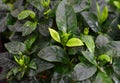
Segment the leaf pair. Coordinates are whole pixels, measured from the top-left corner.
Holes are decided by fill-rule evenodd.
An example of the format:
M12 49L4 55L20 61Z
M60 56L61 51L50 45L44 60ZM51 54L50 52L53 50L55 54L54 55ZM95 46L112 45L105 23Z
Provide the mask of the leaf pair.
M106 5L101 13L100 8L98 4L97 5L97 11L98 15L97 13L98 20L100 23L101 24L107 19L108 15L108 7Z
M69 39L65 45L69 47L77 46L81 46L84 45L80 39L76 38L72 38L70 39ZM62 43L61 40L59 33L53 29L49 28L50 34L52 38L56 41L60 43Z

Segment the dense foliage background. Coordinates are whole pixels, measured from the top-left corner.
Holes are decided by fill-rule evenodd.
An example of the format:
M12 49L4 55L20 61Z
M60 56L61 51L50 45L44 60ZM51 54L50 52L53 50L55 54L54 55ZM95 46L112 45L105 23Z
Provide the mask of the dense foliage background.
M10 83L120 83L120 24L120 0L0 0L0 67L2 67L2 70L0 74L0 80L5 79Z

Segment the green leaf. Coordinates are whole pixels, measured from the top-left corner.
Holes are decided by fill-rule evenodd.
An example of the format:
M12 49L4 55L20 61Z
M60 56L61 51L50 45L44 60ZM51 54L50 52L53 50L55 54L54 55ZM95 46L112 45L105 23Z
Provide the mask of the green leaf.
M61 74L59 73L55 72L54 71L53 76L50 83L74 83L74 82L69 76Z
M29 67L33 69L37 69L37 67L36 63L32 60L29 65Z
M40 0L27 0L28 3L29 1L29 3L40 11L42 12L44 9L44 7L42 5Z
M95 59L94 54L88 51L82 51L83 56L90 62L96 66L97 66L97 63Z
M0 20L0 24L1 28L0 26L0 32L4 32L6 29L6 19L8 18L5 17L3 18L1 18Z
M24 62L25 64L29 64L30 60L30 57L25 55L24 56Z
M118 23L118 27L120 30L120 25Z
M120 41L112 41L110 42L100 49L101 53L103 53L109 55L113 57L119 57L120 55Z
M40 34L46 37L49 36L49 30L48 30L51 26L52 28L53 23L53 19L49 18L51 19L47 19L41 20L43 21L39 23L38 26Z
M95 78L95 83L113 83L112 78L111 80L110 76L106 75L108 74L102 72L98 72L96 79Z
M35 13L33 11L29 10L25 10L21 12L18 14L18 19L21 20L27 18L29 16L34 19L35 17Z
M14 67L12 70L14 75L16 75L19 71L19 67Z
M66 54L64 50L58 46L49 46L47 47L46 47L41 50L40 51L38 54L38 55L40 58L50 62L55 62L68 63L69 61L69 59Z
M32 60L37 64L37 67L36 72L39 73L52 68L54 67L54 64L51 63L40 59L39 58L36 58Z
M15 41L11 41L13 42L6 43L5 46L8 51L13 54L19 54L19 52L24 52L26 49L25 43L24 45L22 42Z
M108 8L109 7L105 6L102 12L101 21L102 24L107 18L108 16Z
M99 3L96 4L97 8L97 13L98 21L100 22L101 13L100 12L100 8L98 4Z
M92 36L86 35L82 35L81 38L82 41L84 42L91 53L94 53L95 49L95 44L93 39Z
M37 22L34 22L28 21L23 25L22 30L22 36L25 36L30 34L35 30L37 26Z
M8 25L14 25L16 21L16 19L12 16L10 15L12 14L8 14L7 16L6 23Z
M32 69L30 69L28 73L28 76L31 77L35 76L36 75L36 71Z
M66 4L66 0L62 0L64 1L61 1L59 5L58 6L58 7L56 11L56 19L57 25L59 30L63 32L68 32L66 33L70 32L74 33L76 31L77 27L77 20L76 15L71 5Z
M113 1L114 5L119 9L120 9L120 2L118 1Z
M113 64L112 65L114 72L120 76L120 57L117 57L113 59Z
M36 35L32 35L28 37L24 42L24 43L29 51L29 49L30 49L32 45L35 41L37 37Z
M102 47L106 45L108 42L109 44L109 40L107 36L102 34L98 35L98 36L95 41L97 47Z
M25 73L25 69L21 69L23 70L16 75L18 76L16 76L18 80L21 80L23 77Z
M49 7L50 3L50 0L41 0L41 3L43 7Z
M61 43L60 37L58 32L53 29L49 28L50 34L53 39L58 42Z
M67 4L68 3L72 5L80 4L82 0L67 0Z
M87 79L93 76L97 70L98 69L94 66L89 66L82 63L80 63L76 65L71 75L73 80L78 81L86 80ZM101 81L101 83L102 83L102 82Z
M78 38L72 38L68 40L66 44L66 46L71 47L77 46L81 46L84 45L82 41Z
M103 61L104 60L108 62L111 62L111 60L110 56L106 55L107 54L103 54L99 56L98 59Z

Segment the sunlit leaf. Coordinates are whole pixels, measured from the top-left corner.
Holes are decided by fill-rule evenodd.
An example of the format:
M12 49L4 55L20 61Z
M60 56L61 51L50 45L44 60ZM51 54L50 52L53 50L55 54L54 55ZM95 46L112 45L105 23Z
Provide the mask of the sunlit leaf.
M50 34L52 38L56 41L60 43L61 42L60 37L58 32L53 29L49 28Z
M82 41L78 38L72 38L68 40L66 44L66 46L70 47L79 46L83 46L84 45Z
M29 10L24 10L18 14L18 19L21 20L27 18L29 16L34 19L35 17L35 13L33 11Z

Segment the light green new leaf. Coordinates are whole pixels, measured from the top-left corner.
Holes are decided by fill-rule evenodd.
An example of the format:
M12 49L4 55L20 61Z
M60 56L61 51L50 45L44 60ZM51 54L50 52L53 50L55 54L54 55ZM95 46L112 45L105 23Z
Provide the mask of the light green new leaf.
M98 21L100 21L100 16L101 18L100 12L100 8L98 4L96 4L97 9L97 13Z
M118 23L118 27L120 30L120 25Z
M82 41L80 39L76 38L72 38L68 40L66 44L66 46L71 47L77 46L81 46L84 45Z
M120 2L118 1L113 1L114 5L119 9L120 9Z
M108 74L102 72L98 72L96 79L95 78L95 83L113 83L112 78L111 80L110 76L106 75Z
M26 10L22 11L22 12L18 14L18 19L21 20L27 18L29 16L34 19L35 17L35 13L33 11L29 10Z
M102 24L107 18L108 16L108 8L109 7L105 6L102 12L101 21Z
M56 41L60 43L61 42L60 37L58 32L53 29L49 28L50 34L52 38Z
M91 53L94 53L95 49L95 44L93 39L92 36L86 35L82 35L81 40L84 42Z
M99 60L106 60L108 62L112 61L111 60L110 56L106 55L107 54L103 54L98 57Z

